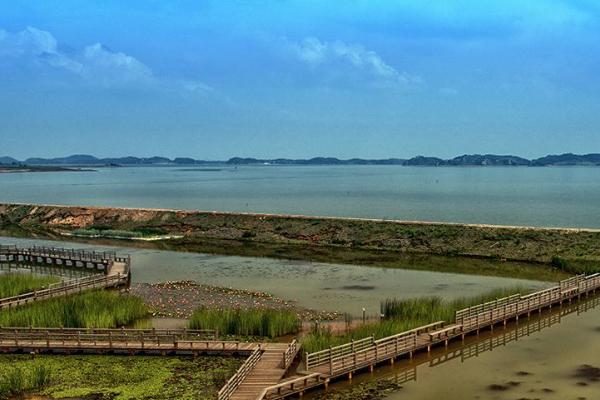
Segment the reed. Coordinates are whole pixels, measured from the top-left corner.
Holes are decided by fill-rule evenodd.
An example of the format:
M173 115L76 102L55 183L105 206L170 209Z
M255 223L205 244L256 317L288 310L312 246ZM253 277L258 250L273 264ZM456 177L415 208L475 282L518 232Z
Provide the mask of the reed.
M376 339L390 336L438 321L454 321L455 311L518 293L525 294L530 291L521 287L498 289L478 296L464 297L452 300L444 300L436 296L410 299L387 299L381 302L381 313L384 317L378 321L361 325L344 335L336 336L326 329L315 328L301 340L304 351L309 353L346 343L353 339L357 340L372 336Z
M147 316L148 311L142 300L130 295L123 295L115 292L105 291L92 291L65 297L51 299L33 303L23 306L0 311L0 326L7 327L15 326L93 328L115 328L129 325Z
M17 367L9 368L8 370L0 371L0 399L9 399L29 391L39 390L51 384L52 380L52 374L50 369L45 365L36 363L32 368L22 369Z
M8 273L4 274L0 274L0 298L3 298L15 296L44 288L53 283L56 283L60 280L56 277L40 275L28 273Z
M453 300L447 301L435 296L412 299L387 299L382 302L380 307L381 313L386 320L394 319L408 321L416 320L419 321L425 320L431 322L442 321L452 321L456 311L476 305L512 295L517 293L526 294L530 291L522 287L511 287L513 288L497 289L478 296L462 297Z
M264 309L210 309L202 307L196 310L189 319L188 327L192 329L217 329L219 333L228 335L251 336L258 336L274 338L298 332L300 325L300 321L296 314L291 311L286 310Z

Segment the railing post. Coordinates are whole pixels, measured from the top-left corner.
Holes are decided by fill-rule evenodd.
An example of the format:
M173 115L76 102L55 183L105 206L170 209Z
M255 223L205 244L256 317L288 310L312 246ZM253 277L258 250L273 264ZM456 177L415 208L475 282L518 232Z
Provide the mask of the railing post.
M330 375L333 375L333 365L332 352L332 348L330 345L329 350L329 361L330 371Z

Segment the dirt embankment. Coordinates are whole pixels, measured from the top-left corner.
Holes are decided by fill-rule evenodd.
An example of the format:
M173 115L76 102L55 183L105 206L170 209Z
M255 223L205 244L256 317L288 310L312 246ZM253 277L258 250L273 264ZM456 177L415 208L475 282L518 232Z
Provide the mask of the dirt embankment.
M159 230L168 234L181 235L183 239L174 239L169 242L174 246L189 249L200 243L205 247L241 246L245 247L272 245L300 247L307 254L329 248L414 254L450 255L540 262L557 264L574 262L590 264L600 260L600 231L591 230L530 228L411 222L256 214L245 214L148 209L123 209L119 208L0 204L0 233L12 235L57 237L78 229ZM283 246L277 251L286 251Z

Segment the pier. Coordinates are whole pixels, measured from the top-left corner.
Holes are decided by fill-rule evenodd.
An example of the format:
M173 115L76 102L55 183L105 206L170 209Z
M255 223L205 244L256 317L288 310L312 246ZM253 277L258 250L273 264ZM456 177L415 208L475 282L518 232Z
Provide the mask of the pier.
M42 265L49 268L54 267L85 268L97 272L88 276L64 281L49 285L47 288L15 296L0 299L0 310L25 304L36 301L59 297L94 289L103 289L128 285L131 279L130 266L131 261L129 256L125 257L118 256L112 252L91 252L79 250L71 250L59 248L42 247L20 248L16 246L0 246L0 262L6 263Z
M22 248L12 245L2 245L0 248L0 262L7 262L24 263L70 267L94 269L98 271L102 271L107 275L111 274L113 267L120 268L127 267L127 273L131 262L130 257L119 256L113 252L100 252L59 248L34 246L29 248Z

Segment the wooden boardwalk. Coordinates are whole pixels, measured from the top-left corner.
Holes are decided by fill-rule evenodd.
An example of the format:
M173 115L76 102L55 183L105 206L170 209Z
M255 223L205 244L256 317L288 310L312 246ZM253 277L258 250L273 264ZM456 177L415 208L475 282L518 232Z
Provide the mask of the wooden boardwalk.
M557 286L524 296L518 294L455 312L455 321L449 324L441 321L406 332L376 340L372 337L359 340L318 352L304 355L302 375L295 376L265 389L256 400L285 398L321 386L327 386L331 380L345 376L351 379L355 372L365 369L373 370L376 365L385 362L391 362L400 357L412 358L415 353L423 351L430 352L433 347L441 345L447 347L450 341L457 339L464 340L466 335L479 332L483 329L493 330L495 325L500 324L506 325L507 321L530 315L534 312L541 313L542 309L569 302L600 288L600 273L589 276L577 276L560 282Z
M400 357L411 358L418 352L430 352L434 346L448 346L450 341L460 339L464 342L466 335L479 332L483 329L493 330L495 325L518 319L584 296L600 288L600 273L589 276L577 276L560 282L557 286L523 296L518 294L457 311L453 323L440 321L381 339L369 337L310 354L305 353L300 367L296 367L294 362L301 348L296 341L289 343L258 343L218 340L217 332L180 329L173 330L99 329L0 328L0 352L32 352L158 354L198 355L202 354L243 355L247 357L243 364L218 393L218 400L273 400L301 394L310 389L328 385L331 380L346 376L351 379L355 372L366 369L372 370L378 364L393 361ZM60 283L46 289L6 299L0 299L0 309L14 307L31 302L96 288L105 288L128 284L131 278L129 257L119 257L113 253L88 252L39 247L20 249L13 246L0 246L0 262L20 262L69 267L95 269L104 273ZM460 357L468 357L486 350L478 345L461 350ZM444 354L437 362L443 362L458 356L457 352ZM416 371L407 371L401 379L416 379ZM496 339L491 339L491 347L499 345ZM524 331L517 331L515 339Z
M257 345L252 353L236 373L219 392L218 397L219 400L256 400L265 388L279 383L286 373L291 364L288 361L291 354L294 358L298 349L295 341L289 344L281 343L270 343Z
M89 268L103 273L65 281L49 285L47 288L15 296L0 299L0 310L18 306L32 302L81 292L87 290L116 287L129 284L130 280L130 257L118 257L115 253L107 252L89 252L45 247L19 248L15 246L0 246L0 262L24 263L41 264L45 266L84 268Z
M0 245L0 262L18 262L80 268L88 268L103 271L108 275L112 266L116 263L130 265L130 256L120 256L113 252L102 252L79 250L60 248L35 246L27 248L22 248L12 245Z
M219 341L215 330L163 329L90 329L68 328L0 328L0 352L17 352L90 353L102 354L113 353L138 354L179 355L197 355L204 354L249 355L257 347L257 343L234 341ZM266 351L284 347L288 344L261 344ZM283 350L278 353L281 360Z

